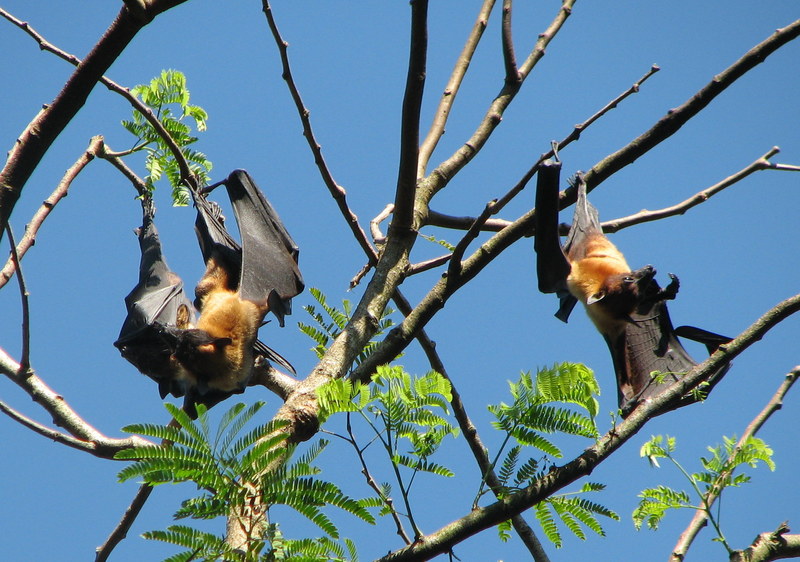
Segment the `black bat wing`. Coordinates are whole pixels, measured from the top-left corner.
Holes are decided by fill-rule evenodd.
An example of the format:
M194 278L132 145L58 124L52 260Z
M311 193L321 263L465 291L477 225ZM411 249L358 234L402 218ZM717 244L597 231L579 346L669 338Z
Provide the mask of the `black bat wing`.
M276 211L256 185L251 176L245 170L236 170L229 175L225 184L238 224L243 247L241 277L239 290L243 299L261 303L266 302L279 321L280 325L284 325L283 316L291 313L291 298L303 291L304 283L298 267L299 249L287 231Z
M154 208L151 201L144 201L143 206L143 223L138 235L141 252L139 282L125 299L127 314L118 338L114 343L124 357L140 371L157 381L162 399L168 393L181 397L185 391L182 384L175 379L176 367L171 358L173 350L163 335L164 328L175 328L180 310L186 315L185 322L194 324L195 311L183 288L182 280L170 270L165 260L154 220Z
M623 333L616 342L607 341L612 357L618 384L619 405L625 417L641 402L654 398L696 366L697 362L690 356L678 339L678 335L705 343L711 354L720 345L729 341L726 337L694 327L683 327L678 330L674 329L669 314L664 294L656 282L652 281L648 289L649 297L645 298L633 314ZM703 390L707 394L731 365L726 365L713 375ZM696 402L697 398L690 394L677 401L670 409ZM673 281L666 290L672 299L677 291L677 279L673 277Z
M535 223L536 231L534 246L537 256L537 275L539 291L543 293L556 293L560 300L560 309L555 315L565 323L578 300L568 292L567 279L571 268L560 242L559 229L559 187L561 163L557 161L545 160L539 168L537 182Z

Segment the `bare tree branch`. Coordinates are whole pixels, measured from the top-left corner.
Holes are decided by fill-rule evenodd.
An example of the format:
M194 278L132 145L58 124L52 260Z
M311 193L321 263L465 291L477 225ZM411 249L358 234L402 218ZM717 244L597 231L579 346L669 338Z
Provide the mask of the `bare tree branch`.
M440 190L445 187L454 176L480 151L502 119L503 113L519 91L524 81L544 54L546 48L561 28L570 14L575 0L562 0L562 4L556 16L546 30L540 34L535 46L524 63L519 69L519 81L506 83L492 102L486 113L471 137L452 155L438 166L421 184L420 198L427 203Z
M41 226L52 210L67 194L72 182L83 169L94 157L94 152L103 140L95 137L90 143L87 149L66 172L59 183L49 197L45 200L26 226L24 234L16 246L17 254L20 260L35 242L37 234ZM13 275L16 269L12 259L9 259L0 273L0 287L4 286Z
M358 218L348 206L345 189L336 182L322 154L321 147L317 141L312 128L309 116L310 112L305 106L298 89L294 81L288 56L288 44L282 37L276 23L268 0L262 0L263 9L270 29L279 51L283 69L282 77L287 85L301 120L304 134L324 183L337 204L342 215L348 224L355 238L368 257L369 265L374 266L377 262L378 256L376 251L369 242L366 234L359 224Z
M780 152L779 147L774 147L765 154L743 169L678 204L655 211L644 210L629 216L602 223L604 232L615 232L623 228L643 223L683 214L692 208L706 201L724 189L740 181L756 171L765 170L778 170L799 171L800 167L772 164L768 159Z
M616 152L608 156L593 166L585 175L588 190L592 189L619 170L632 163L639 157L678 131L682 126L703 109L718 95L777 50L784 45L800 36L800 19L787 26L777 30L769 37L751 49L730 66L717 75L705 86L680 106L671 110L647 131ZM576 195L572 189L568 201L573 203Z
M512 12L512 0L503 0L502 18L501 33L505 71L505 79L506 83L516 83L522 81L518 70L514 50L513 37L511 20Z
M20 258L17 252L15 239L9 223L6 227L10 246L11 260L16 270L21 299L22 321L22 330L21 357L19 371L21 373L26 373L30 368L30 325L29 302L29 296L24 279L24 275L20 263Z
M151 109L131 93L130 89L122 86L105 76L102 76L97 80L109 89L125 98L130 104L135 109L150 123L169 148L178 165L182 182L188 185L193 180L189 165L181 149ZM82 62L79 58L62 50L45 40L43 36L36 31L26 22L19 20L0 8L0 15L24 30L38 43L41 49L52 53L77 67ZM131 4L138 5L135 1L131 0Z
M792 535L788 534L790 530L785 521L775 531L762 533L757 537L751 546L744 550L733 552L730 557L730 562L768 562L774 560L800 557L800 535L796 534Z
M105 562L108 558L113 550L127 535L127 533L143 507L153 490L153 486L146 484L142 484L139 488L130 505L126 510L118 524L103 544L96 549L96 555L95 562Z
M0 372L17 384L37 403L50 413L56 425L67 430L77 441L63 439L63 443L101 458L111 459L117 451L136 446L150 443L137 435L122 439L109 438L87 423L67 404L63 397L53 391L30 369L22 372L21 365L12 359L4 350L0 349ZM52 434L46 436L53 439Z
M186 0L151 0L147 5L146 19L134 15L127 7L123 7L113 22L88 55L78 66L54 101L43 108L17 139L0 174L0 228L5 226L26 183L49 147L83 105L97 82L143 26L159 14Z
M411 545L381 558L382 562L426 559L450 550L452 546L481 531L493 526L530 507L580 478L587 475L632 437L653 417L670 408L672 404L709 377L755 342L759 341L769 330L790 315L800 310L800 293L783 301L768 311L740 335L698 365L656 398L640 405L620 424L614 427L594 444L565 465L553 468L550 472L526 488L488 506L472 510L469 514L448 524Z
M487 25L489 17L494 6L496 0L484 0L475 23L457 60L434 115L431 127L420 147L417 175L419 179L425 175L426 167L435 148L445 131L445 127L451 110L458 92L478 44Z
M749 439L754 436L774 413L781 409L785 395L800 376L800 366L797 366L787 374L776 392L758 415L752 420L743 433L728 458L733 458ZM711 488L703 499L704 510L697 510L688 526L680 536L670 557L670 562L682 562L692 543L699 532L707 523L708 517L707 512L718 498L723 489ZM728 478L733 470L722 472L721 478Z
M388 231L398 236L408 236L414 226L414 211L417 182L417 166L419 159L419 137L420 117L425 80L427 52L427 18L428 0L411 0L411 33L408 71L401 116L400 149L398 178L395 196L393 218Z

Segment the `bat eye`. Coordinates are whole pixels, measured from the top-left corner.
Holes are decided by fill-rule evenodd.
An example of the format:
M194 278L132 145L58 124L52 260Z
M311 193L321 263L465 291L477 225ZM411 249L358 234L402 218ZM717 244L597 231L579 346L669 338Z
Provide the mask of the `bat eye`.
M631 276L626 276L624 277L623 278L623 282L630 284L635 282L635 279Z

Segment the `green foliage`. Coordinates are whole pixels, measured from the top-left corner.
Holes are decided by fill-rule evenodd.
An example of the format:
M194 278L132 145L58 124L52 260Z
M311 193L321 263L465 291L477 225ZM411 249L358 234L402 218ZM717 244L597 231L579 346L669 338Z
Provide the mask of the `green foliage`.
M421 377L413 377L398 366L380 366L369 386L345 380L332 381L318 389L317 394L321 421L337 413L358 414L367 424L376 437L370 443L377 442L382 445L389 459L411 522L417 532L411 513L409 494L416 475L423 472L449 477L455 475L448 467L430 460L448 435L457 436L459 431L444 418L449 412L449 403L452 399L450 383L439 373L431 372ZM394 512L391 496L391 486L385 482L379 489L379 497L372 500L382 507L380 515ZM348 440L354 445L366 469L366 462L362 454L369 446L359 447L351 431Z
M302 323L298 323L300 330L311 338L316 344L313 350L318 358L322 358L331 341L341 333L352 316L352 303L348 300L342 300L342 311L328 304L326 297L319 289L310 288L309 292L317 302L329 319L328 321L313 305L307 305L303 307L315 322L316 326ZM379 327L375 335L379 336L394 325L394 321L389 316L395 312L392 308L386 308L381 315L378 323ZM356 359L355 364L357 365L364 361L373 351L378 342L374 340L365 346Z
M601 536L605 536L605 532L598 520L597 515L615 520L619 520L618 514L602 505L574 495L604 490L604 486L596 483L586 483L578 492L570 494L554 495L539 503L535 507L534 512L547 538L559 549L563 543L556 521L556 516L563 525L578 538L582 540L586 539L584 527Z
M184 526L171 526L165 531L152 531L143 536L187 548L169 560L215 560L221 557L227 560L343 560L347 549L337 542L339 531L321 509L327 506L335 506L373 524L375 519L367 510L369 502L362 503L347 496L334 484L316 478L321 469L311 465L327 445L324 440L313 445L297 459L289 461L295 447L286 444L285 422L271 422L257 426L245 432L246 427L263 405L259 402L247 408L242 404L235 405L225 414L215 432L210 430L206 408L198 404L198 420L191 420L184 411L171 404L165 404L176 422L170 425L138 424L128 426L123 430L165 440L172 444L143 446L121 451L115 458L135 461L118 473L120 481L138 477L150 484L193 482L201 494L184 501L175 515L176 519L211 519L227 516L233 510L251 504L255 490L260 490L260 498L267 510L273 505L285 505L305 516L328 535L324 538L293 541L281 537L276 524L262 524L263 532L248 543L247 553L233 553L221 537Z
M188 147L198 140L192 133L192 129L187 122L187 117L192 119L198 131L205 131L208 114L199 106L189 104L190 96L183 73L175 70L163 70L159 76L152 79L150 84L142 84L132 88L132 93L150 108L180 149L188 163L192 174L196 176L201 184L208 183L212 164L204 154ZM144 178L149 190L154 190L156 184L165 174L172 188L173 201L177 205L186 205L190 198L185 186L181 185L178 164L164 139L142 113L134 109L131 120L122 121L123 127L136 137L136 145L130 152L147 151L145 166L149 174Z
M529 485L544 475L551 464L550 457L561 458L562 452L545 434L562 433L596 439L598 432L595 419L598 411L598 403L595 397L599 392L599 387L591 370L581 364L563 363L539 371L534 379L530 373L522 373L518 382L509 384L513 400L511 404L490 405L489 409L495 417L494 426L507 434L493 465L497 465L504 448L512 438L516 441L499 464L497 475L501 485L499 496L503 497ZM548 539L558 547L562 546L562 538L557 524L558 520L578 538L585 539L584 527L601 535L605 534L595 515L619 519L616 513L599 504L573 496L602 490L605 486L595 483L587 483L578 492L550 497L534 506L534 513ZM530 458L521 464L523 450L528 446L536 447L546 454L540 461ZM508 540L511 522L506 522L497 527L501 540ZM579 406L578 411L560 404ZM483 482L477 496L482 494Z
M638 496L642 499L632 515L635 527L639 530L645 522L651 530L656 530L667 511L671 509L683 508L698 509L705 512L717 533L717 540L721 542L729 549L719 526L719 514L714 514L711 509L710 495L719 496L726 488L735 487L750 481L750 476L743 474L734 474L737 468L747 465L755 469L761 460L771 471L775 468L770 447L761 439L750 436L739 447L735 438L723 437L723 444L715 447L707 447L712 456L700 458L703 471L689 474L672 454L676 451L676 441L674 437L653 436L653 437L641 447L640 455L648 459L652 466L659 467L658 459L666 459L676 466L691 485L694 493L699 501L699 506L691 505L689 493L662 486L643 490Z
M513 400L511 404L490 405L488 409L497 419L492 423L496 428L507 433L522 445L536 447L553 457L559 458L563 455L558 447L541 434L546 433L563 433L591 438L595 438L598 434L595 418L599 405L594 395L599 393L599 388L591 370L581 364L563 363L538 371L535 382L530 373L522 373L519 382L509 384ZM583 409L586 413L555 405L559 403L576 405Z

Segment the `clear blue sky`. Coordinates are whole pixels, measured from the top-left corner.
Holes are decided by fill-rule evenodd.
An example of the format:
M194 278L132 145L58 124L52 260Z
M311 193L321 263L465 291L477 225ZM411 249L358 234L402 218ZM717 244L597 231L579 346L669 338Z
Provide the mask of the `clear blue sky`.
M794 1L675 2L580 2L482 153L434 202L435 211L473 216L517 181L537 156L658 63L662 69L640 91L590 129L562 155L567 172L587 168L630 141L761 40L799 16ZM247 168L268 195L301 248L301 267L308 286L321 288L332 302L358 299L363 289L345 290L365 261L316 171L280 73L279 59L258 2L191 1L163 15L141 32L107 75L128 86L148 81L166 67L186 72L194 101L210 112L209 128L197 146L213 160L215 180L236 168ZM139 255L132 229L139 225L140 209L130 185L105 162L92 162L47 222L23 264L31 295L32 361L37 372L96 428L114 437L126 423L167 421L154 384L127 364L112 345L124 316L123 298L136 282ZM290 50L295 76L329 165L364 227L393 199L398 154L399 111L406 70L409 10L406 2L283 2L276 2L275 13ZM752 176L683 216L622 231L613 238L633 267L654 263L662 281L670 271L681 277L681 293L670 309L675 324L693 324L734 337L774 304L798 292L800 175L766 170ZM616 395L607 347L581 312L566 326L552 317L557 299L536 292L532 241L522 240L449 301L427 328L487 445L497 447L501 437L490 428L486 403L508 400L507 382L522 372L563 360L584 362L595 370L602 386L600 427L607 430ZM590 195L604 220L677 203L737 171L778 144L783 151L774 161L800 165L799 42L778 52L736 84L674 136L600 186ZM608 487L596 500L619 512L622 521L603 521L608 537L567 538L561 551L548 546L552 560L665 560L692 513L669 513L659 532L635 531L629 517L641 489L661 483L686 488L671 468L653 470L638 455L639 447L652 433L677 436L680 457L691 471L707 447L742 431L799 359L800 318L790 318L740 357L707 402L656 418L589 478ZM115 482L120 465L55 445L5 418L0 420L0 439L5 451L0 468L0 522L5 560L89 560L125 509L137 486ZM724 497L722 525L731 544L739 549L785 520L800 530L797 431L800 396L793 394L760 435L775 449L776 473L758 469L751 484ZM0 20L0 51L5 85L0 90L0 143L6 151L43 104L52 100L72 70L10 24ZM17 234L94 135L102 134L113 149L127 149L132 141L118 122L131 114L126 101L98 86L28 183L11 220ZM2 6L30 23L50 41L82 58L114 17L119 4L94 0L77 3L6 0ZM431 162L438 163L464 142L502 83L497 10L460 94L446 134ZM455 479L424 478L415 493L421 527L428 533L468 512L479 475L464 440L447 444L441 460L457 472ZM429 55L423 130L432 113L479 2L431 1ZM157 218L170 264L191 287L203 271L194 236L192 209L172 209L162 189ZM143 531L167 526L179 500L192 490L159 487L113 560L159 560L174 551L137 537ZM284 330L269 324L262 335L304 374L315 365L310 340L295 329L312 297L302 294ZM513 17L517 54L521 60L556 12L557 2L520 2ZM371 529L346 516L337 517L344 535L356 540L363 561L400 546L388 519ZM503 545L490 530L454 549L462 561L524 560L528 556L516 538ZM348 451L335 444L321 458L324 474L358 497L369 494ZM0 347L19 358L19 294L11 283L0 294ZM5 383L0 398L46 424L48 417L11 383ZM705 529L690 552L689 560L722 559L726 554ZM407 281L402 288L413 303L439 278L435 272ZM429 369L418 349L412 345L400 362L413 374ZM514 219L533 206L533 190L526 190L502 215ZM244 396L277 407L278 399L258 387ZM568 460L591 443L560 440ZM436 256L440 250L420 240L414 259ZM282 523L288 535L307 531L290 517ZM457 232L427 231L454 243Z

